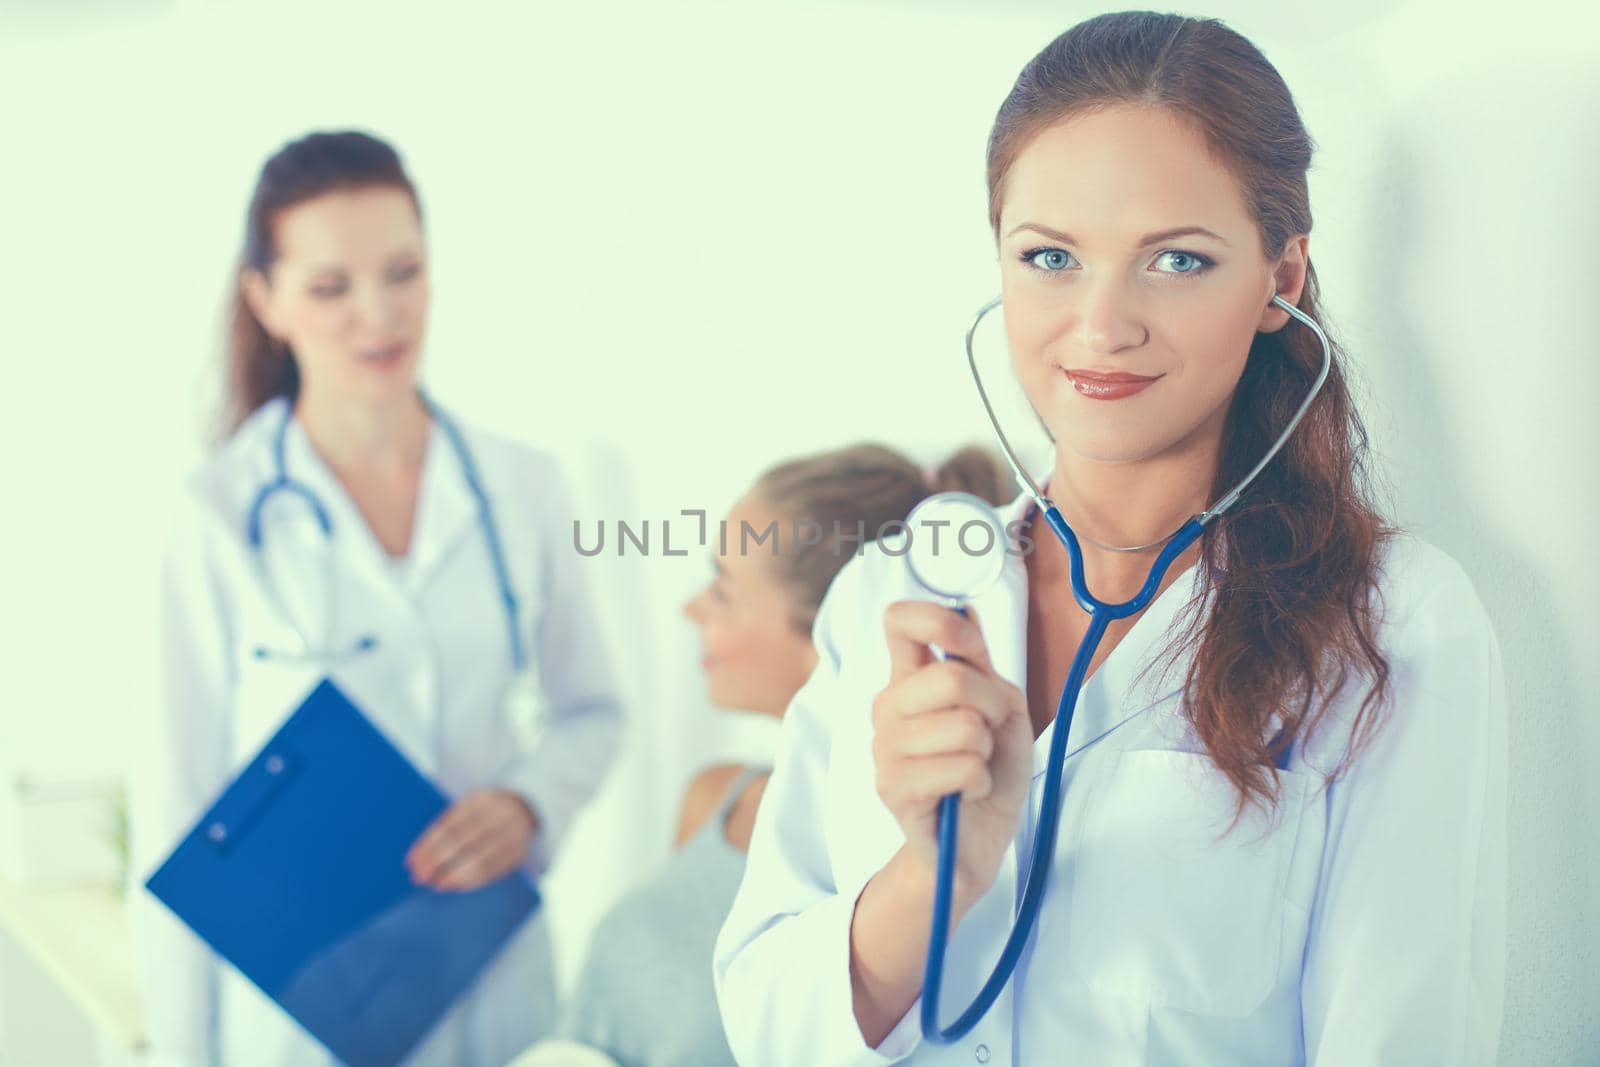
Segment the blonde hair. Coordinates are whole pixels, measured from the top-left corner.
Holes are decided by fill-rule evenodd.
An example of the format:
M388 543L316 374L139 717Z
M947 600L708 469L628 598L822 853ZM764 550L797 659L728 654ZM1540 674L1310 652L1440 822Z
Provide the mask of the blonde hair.
M955 452L929 474L904 455L879 443L862 443L832 451L793 459L776 465L758 477L751 493L791 523L813 523L824 535L815 543L795 542L774 558L780 577L795 594L792 625L808 634L821 601L834 577L863 542L874 540L883 529L904 521L920 501L943 491L966 491L999 506L1015 495L1008 475L996 457L986 449L970 445Z

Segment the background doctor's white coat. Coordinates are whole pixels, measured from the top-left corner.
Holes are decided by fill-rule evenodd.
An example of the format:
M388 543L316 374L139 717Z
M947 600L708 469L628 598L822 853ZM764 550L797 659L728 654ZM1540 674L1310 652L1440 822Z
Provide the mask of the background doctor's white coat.
M677 609L710 571L684 508L720 513L762 467L782 457L874 436L928 461L987 433L962 366L961 331L997 283L981 178L987 125L1021 65L1061 29L1104 8L1052 3L863 2L540 5L475 2L431 7L125 1L0 7L0 313L4 697L0 701L0 782L119 775L137 744L127 727L155 692L155 564L169 491L198 458L219 395L221 307L252 179L267 153L310 128L365 127L397 144L421 187L435 290L424 377L443 403L490 428L549 448L564 460L580 506L612 535L592 574L628 704L629 738L607 789L580 821L547 887L563 982L605 907L665 854L686 777L709 760L767 754L770 724L711 712L702 696L693 633ZM1222 17L1258 44L1286 77L1315 141L1312 248L1332 326L1353 357L1395 515L1463 563L1497 622L1511 698L1509 957L1503 1063L1585 1063L1600 1044L1600 777L1598 580L1588 533L1600 520L1594 411L1600 380L1592 294L1600 290L1599 20L1588 5L1544 0L1508 7L1366 2L1318 6L1225 2L1186 11ZM42 1013L41 992L10 977L0 930L0 1036ZM616 520L652 524L651 554L614 555ZM673 543L689 556L663 555L660 524L674 518Z

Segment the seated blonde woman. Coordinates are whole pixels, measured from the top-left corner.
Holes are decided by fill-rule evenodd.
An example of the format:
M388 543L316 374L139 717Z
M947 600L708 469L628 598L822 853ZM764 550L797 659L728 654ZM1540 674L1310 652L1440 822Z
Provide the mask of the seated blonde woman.
M830 581L863 541L893 531L928 494L961 489L1000 505L1015 494L993 456L977 447L960 450L930 476L891 448L866 444L784 462L764 473L727 514L726 552L713 537L715 577L683 610L699 630L710 703L722 708L779 719L817 661L810 636L812 622ZM770 767L724 763L705 768L692 779L682 800L674 854L653 876L626 895L600 923L556 1032L565 1040L538 1045L517 1067L577 1067L606 1062L600 1051L622 1067L735 1067L718 1014L711 973L713 945L743 876L745 854ZM756 542L775 521L779 540ZM741 550L743 523L753 532Z

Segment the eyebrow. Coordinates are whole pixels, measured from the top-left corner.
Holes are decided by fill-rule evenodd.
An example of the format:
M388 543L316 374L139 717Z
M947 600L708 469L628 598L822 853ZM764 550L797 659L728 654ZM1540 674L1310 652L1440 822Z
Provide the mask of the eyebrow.
M385 265L391 267L401 262L422 258L421 251L413 247L407 248L395 251L385 258ZM343 264L323 264L312 267L308 273L314 274L331 273L345 273L348 268Z
M1229 242L1218 234L1200 226L1190 225L1150 233L1140 239L1139 248L1178 237L1192 235L1206 236L1230 247ZM1071 235L1037 223L1022 223L1010 230L1005 236L1009 237L1023 230L1030 230L1065 244L1075 245L1080 243Z

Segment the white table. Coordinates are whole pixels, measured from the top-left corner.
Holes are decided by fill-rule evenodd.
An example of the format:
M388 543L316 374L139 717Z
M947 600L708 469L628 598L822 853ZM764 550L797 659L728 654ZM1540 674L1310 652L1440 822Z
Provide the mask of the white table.
M19 886L0 873L0 1063L8 1067L32 1067L40 1063L109 1064L133 1062L144 1046L143 1019L131 936L124 904L113 884L67 888L35 888Z

